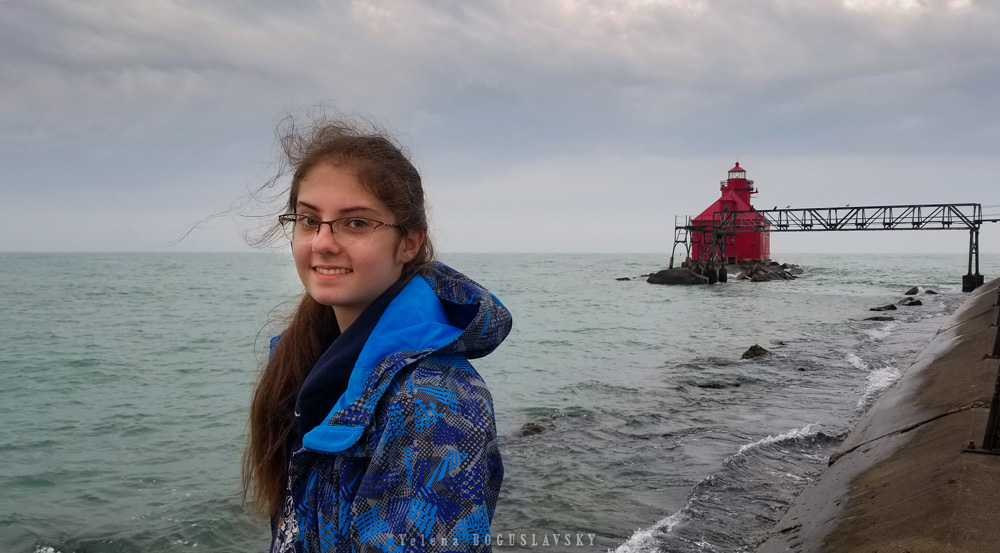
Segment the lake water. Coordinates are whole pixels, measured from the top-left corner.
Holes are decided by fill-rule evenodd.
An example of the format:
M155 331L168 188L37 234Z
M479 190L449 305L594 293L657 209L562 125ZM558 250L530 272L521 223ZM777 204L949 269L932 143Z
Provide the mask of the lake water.
M452 254L442 259L492 290L514 314L514 331L494 354L474 363L494 394L506 476L492 531L515 538L503 551L751 551L799 492L826 464L827 457L872 402L897 379L960 302L965 255L783 255L780 259L806 268L799 280L692 287L651 286L638 276L666 266L665 255ZM0 372L0 549L14 553L241 552L267 549L268 526L241 508L239 474L250 391L278 318L301 287L285 254L235 254L0 254ZM893 322L864 321L872 306L895 302L913 285L935 289L940 295L919 294L925 305L893 311ZM740 360L741 353L756 342L773 353L757 360ZM988 280L1000 273L998 256L983 256L982 271ZM529 421L542 427L542 433L523 437L520 428Z

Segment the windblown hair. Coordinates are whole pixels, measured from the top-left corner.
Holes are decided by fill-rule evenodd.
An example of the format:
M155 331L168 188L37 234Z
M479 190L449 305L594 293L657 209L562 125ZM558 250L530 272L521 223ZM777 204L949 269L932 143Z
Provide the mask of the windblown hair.
M341 333L332 307L320 304L304 292L262 373L253 393L250 411L250 434L242 469L244 498L251 497L253 506L262 514L273 516L279 514L287 487L295 401L306 376L322 354ZM385 132L370 124L363 125L349 121L321 118L308 128L299 129L289 117L278 130L285 163L278 175L290 172L292 176L284 213L295 212L300 183L309 170L322 162L351 169L362 186L379 199L392 211L403 234L423 230L425 238L416 256L403 267L402 278L406 279L429 267L434 260L434 251L429 237L424 195L420 175L399 146ZM275 226L267 233L272 237L280 234L280 227Z

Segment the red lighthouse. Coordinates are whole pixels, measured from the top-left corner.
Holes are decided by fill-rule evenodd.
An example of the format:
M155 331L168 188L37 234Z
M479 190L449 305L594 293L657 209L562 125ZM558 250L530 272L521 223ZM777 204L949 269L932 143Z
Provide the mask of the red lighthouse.
M750 211L754 209L750 202L750 196L757 193L753 181L746 178L746 172L738 163L729 171L727 180L720 182L721 197L714 203L692 220L691 225L709 227L713 226L713 214L718 212L733 211ZM741 261L770 261L770 240L769 231L736 233L731 242L724 245L725 263L737 263ZM694 230L691 237L692 241L691 256L693 260L699 260L705 253L704 245L711 243L711 232ZM753 228L752 219L744 223L744 228ZM755 218L767 226L763 216L755 214Z

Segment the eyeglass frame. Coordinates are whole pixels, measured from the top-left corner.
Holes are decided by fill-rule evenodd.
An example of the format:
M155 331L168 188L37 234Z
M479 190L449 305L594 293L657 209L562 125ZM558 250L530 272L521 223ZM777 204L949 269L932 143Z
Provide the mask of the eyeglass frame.
M378 228L384 227L391 227L399 229L401 233L405 233L405 229L402 225L380 221L366 217L354 216L343 217L327 221L320 220L316 217L307 214L291 213L287 213L278 216L279 223L283 228L286 223L293 223L293 237L294 235L294 225L298 224L299 220L306 217L310 218L317 219L316 233L310 240L297 242L300 243L313 243L318 236L323 225L328 225L334 238L339 241L340 233L334 228L333 224L343 220L354 219L361 219L376 224L371 233L372 237ZM296 243L295 239L290 239L290 242Z

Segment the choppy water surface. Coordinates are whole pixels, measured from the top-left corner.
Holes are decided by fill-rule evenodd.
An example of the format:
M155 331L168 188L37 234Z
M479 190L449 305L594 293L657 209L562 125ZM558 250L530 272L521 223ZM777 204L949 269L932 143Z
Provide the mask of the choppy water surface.
M799 491L825 465L827 456L863 411L895 381L963 297L958 290L965 256L781 256L808 269L799 281L762 283L736 282L704 287L660 287L635 278L665 265L663 255L485 255L447 255L445 260L491 289L514 312L515 329L496 354L475 363L493 392L507 473L493 531L516 537L503 551L538 549L549 534L547 551L616 549L622 552L751 550ZM281 254L0 254L0 372L0 542L4 551L36 553L247 551L266 549L267 525L242 511L239 494L239 467L250 391L277 307L298 291L294 268ZM910 285L929 286L942 294L921 296L925 305L893 311L894 322L863 321L870 307L899 300ZM758 360L740 361L741 352L758 342L774 354ZM989 279L1000 273L997 257L985 255L982 271ZM544 428L541 434L522 437L520 427L529 421ZM551 534L570 534L573 545L551 545Z

